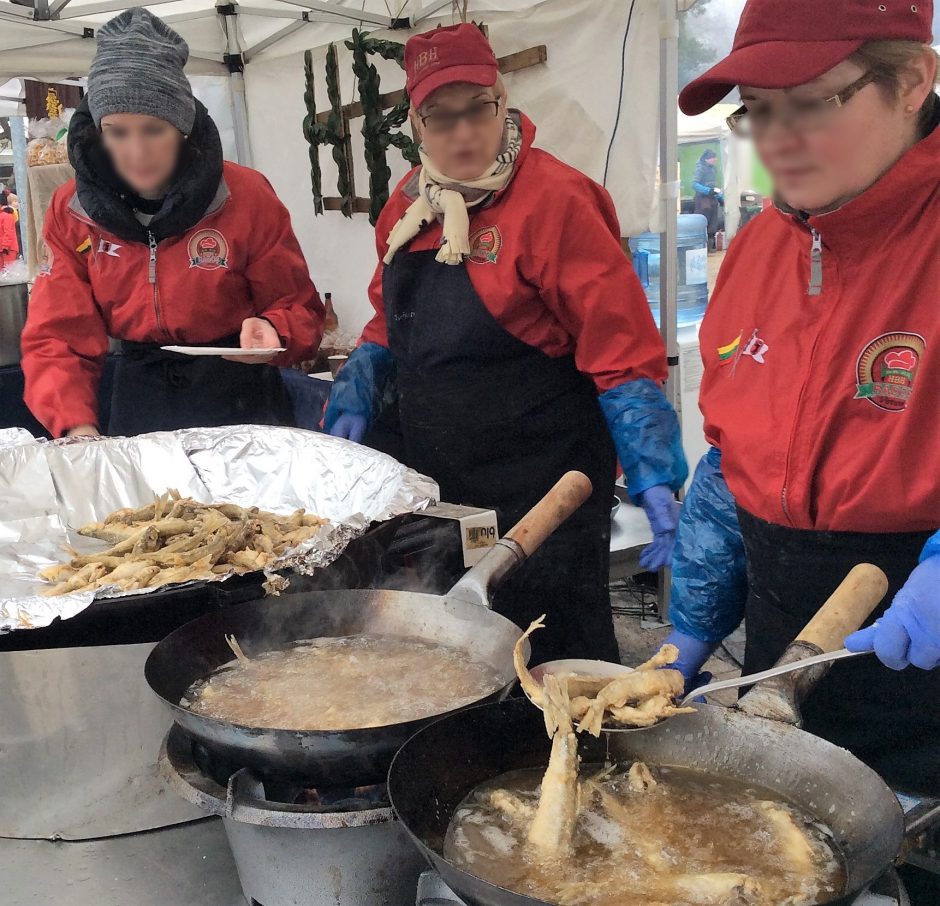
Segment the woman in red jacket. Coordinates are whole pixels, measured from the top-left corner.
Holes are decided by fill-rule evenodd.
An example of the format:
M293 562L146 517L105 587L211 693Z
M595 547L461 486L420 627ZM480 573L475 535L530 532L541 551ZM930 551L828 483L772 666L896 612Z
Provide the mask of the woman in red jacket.
M16 231L15 216L11 207L4 205L0 210L0 271L12 264L18 256L19 249Z
M290 405L276 366L311 357L322 335L323 310L283 205L260 173L223 161L219 133L204 107L194 99L183 69L189 52L183 38L143 8L123 12L97 32L98 49L89 74L88 96L70 123L69 152L77 177L56 192L46 217L44 236L48 254L32 294L22 342L27 405L54 436L98 433L127 434L187 427L246 423L277 424L291 421ZM263 358L233 356L228 360L177 355L160 350L162 345L214 345L286 350ZM109 425L100 425L97 390L110 337L121 340Z
M867 560L883 568L891 587L876 623L847 639L847 647L877 654L836 665L804 703L805 729L849 749L881 773L896 789L940 795L940 489L940 317L940 104L934 90L939 60L930 45L932 2L880 3L856 0L748 0L731 55L684 90L679 103L687 114L701 113L739 84L744 105L731 120L736 131L748 132L775 182L776 208L757 217L732 243L699 336L705 369L700 401L712 450L700 465L684 508L677 539L671 612L684 671L691 681L710 651L746 615L746 672L769 667L854 564Z

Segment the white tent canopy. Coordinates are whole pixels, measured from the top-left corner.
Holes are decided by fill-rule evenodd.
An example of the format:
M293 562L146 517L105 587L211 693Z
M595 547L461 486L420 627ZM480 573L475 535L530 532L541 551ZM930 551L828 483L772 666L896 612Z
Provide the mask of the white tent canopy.
M375 265L374 234L364 214L349 220L334 212L316 218L311 201L308 148L301 131L304 107L303 51L314 49L319 110L326 106L322 64L328 43L335 40L339 52L342 101L358 100L344 41L357 26L403 43L412 33L453 21L453 0L252 0L226 5L205 0L159 0L146 5L178 30L191 46L190 76L215 76L193 79L196 91L224 127L226 117L217 112L227 105L239 160L264 172L288 208L318 288L332 292L345 328L357 333L371 312L365 291ZM675 40L676 0L470 0L469 16L487 23L498 56L539 44L548 46L548 63L506 77L512 103L536 120L538 144L605 184L614 198L625 236L659 227L661 206L655 179L659 148L661 96L661 47ZM129 4L124 0L26 0L37 7L0 0L0 79L25 77L53 81L85 75L94 52L94 31ZM383 79L382 91L400 89L405 78L396 63L372 59ZM358 195L368 183L359 134L352 135ZM335 194L336 171L328 151L320 153L325 194ZM407 167L392 149L388 158L395 181ZM208 85L216 96L213 104L203 94ZM228 102L218 95L228 81ZM668 124L675 100L666 105Z

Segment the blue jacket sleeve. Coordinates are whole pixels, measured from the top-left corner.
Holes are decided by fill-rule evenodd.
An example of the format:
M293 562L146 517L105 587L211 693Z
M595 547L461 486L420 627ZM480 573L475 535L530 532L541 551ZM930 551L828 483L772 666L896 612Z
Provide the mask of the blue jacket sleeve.
M682 508L673 560L669 618L677 630L705 642L718 642L734 630L743 618L748 589L744 546L738 522L735 502L721 472L721 452L713 447L700 461Z
M329 431L341 414L354 414L364 416L371 425L388 380L394 368L394 360L388 348L376 343L364 343L352 353L337 376L331 390L324 421L324 430Z
M929 557L940 555L940 530L928 539L919 559L921 563Z
M642 492L656 485L665 485L675 491L682 487L689 473L682 445L677 415L659 386L652 380L641 378L624 383L600 395L599 401L615 445L619 460L627 480L627 488L634 503L638 503Z
M702 183L693 181L692 186L694 191L699 194L704 195L712 195L714 190L710 187Z

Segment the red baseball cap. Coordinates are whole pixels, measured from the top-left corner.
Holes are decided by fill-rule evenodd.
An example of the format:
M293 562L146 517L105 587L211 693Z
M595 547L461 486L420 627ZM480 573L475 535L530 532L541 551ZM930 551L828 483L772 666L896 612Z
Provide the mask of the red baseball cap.
M685 87L679 97L679 107L686 115L697 115L717 104L736 86L772 89L792 88L818 78L860 49L866 42L882 40L906 40L929 44L932 39L933 0L748 0L742 14L730 55Z
M420 107L432 92L448 84L464 82L489 88L496 83L499 73L498 63L492 48L480 29L472 23L464 23L455 26L441 27L409 39L405 48L406 87L413 107Z

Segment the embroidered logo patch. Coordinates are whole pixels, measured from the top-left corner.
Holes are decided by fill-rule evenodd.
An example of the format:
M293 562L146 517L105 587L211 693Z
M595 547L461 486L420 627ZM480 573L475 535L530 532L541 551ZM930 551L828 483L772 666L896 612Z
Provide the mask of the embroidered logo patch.
M90 251L92 247L92 241L90 237L86 237L84 241L79 244L76 248L76 252L79 254L84 254Z
M859 357L856 368L857 388L855 399L866 399L879 408L888 411L901 411L906 409L908 400L912 392L915 378L926 348L926 340L918 334L903 332L893 332L881 335L870 342L863 350Z
M473 233L470 237L471 252L468 260L476 264L496 263L501 246L503 241L498 227L494 226L481 229Z
M718 347L717 350L719 360L722 365L730 363L735 357L740 347L743 333L740 333L735 339L727 345Z
M188 251L190 263L190 268L197 268L205 270L213 270L221 268L228 268L229 247L224 237L218 230L208 229L197 232L188 243Z

